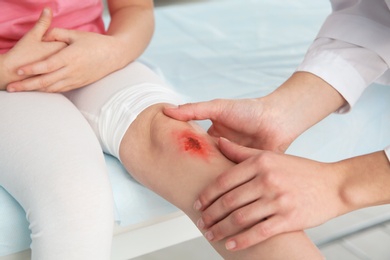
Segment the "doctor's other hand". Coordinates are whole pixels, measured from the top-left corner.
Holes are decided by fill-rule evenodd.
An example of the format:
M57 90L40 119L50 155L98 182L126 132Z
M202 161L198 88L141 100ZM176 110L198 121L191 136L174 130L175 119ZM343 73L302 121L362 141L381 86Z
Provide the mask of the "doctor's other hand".
M197 222L198 227L206 232L205 237L212 242L229 237L226 243L227 250L241 250L261 242L277 234L293 231L301 230L319 225L332 218L348 212L347 207L341 197L342 181L335 168L336 164L322 163L302 158L269 151L264 151L240 146L220 137L219 145L222 152L231 160L239 164L223 173L203 190L194 204L194 209L201 211L201 217Z
M289 133L288 129L289 125L278 116L278 110L276 109L263 98L255 99L239 99L235 100L223 99L216 99L211 101L195 103L190 103L174 107L167 108L163 111L166 115L178 120L184 121L195 120L204 120L208 119L212 121L212 125L207 132L212 136L217 137L224 137L238 144L249 147L284 152L295 138L284 133Z

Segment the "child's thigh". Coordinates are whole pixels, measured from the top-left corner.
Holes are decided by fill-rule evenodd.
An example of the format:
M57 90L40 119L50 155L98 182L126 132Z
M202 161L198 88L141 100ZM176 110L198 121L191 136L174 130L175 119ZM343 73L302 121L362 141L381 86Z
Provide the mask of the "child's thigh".
M2 158L0 166L0 184L12 194L21 204L33 200L29 192L47 187L57 194L62 190L66 193L71 193L86 186L91 181L96 185L97 189L106 190L105 195L110 189L103 155L101 149L93 132L88 124L76 107L66 98L60 94L52 94L35 92L11 93L0 91L0 102L1 106L0 113L0 158Z

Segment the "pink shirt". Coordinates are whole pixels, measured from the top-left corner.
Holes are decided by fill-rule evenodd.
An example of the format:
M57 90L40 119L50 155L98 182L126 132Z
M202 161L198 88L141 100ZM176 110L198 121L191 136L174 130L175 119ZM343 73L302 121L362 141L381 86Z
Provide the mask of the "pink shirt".
M53 19L51 27L54 27L87 31L100 33L104 33L104 24L102 18L103 5L101 0L0 0L1 11L0 20L0 53L4 53L11 49L22 36L34 26L44 7L51 7L53 14Z

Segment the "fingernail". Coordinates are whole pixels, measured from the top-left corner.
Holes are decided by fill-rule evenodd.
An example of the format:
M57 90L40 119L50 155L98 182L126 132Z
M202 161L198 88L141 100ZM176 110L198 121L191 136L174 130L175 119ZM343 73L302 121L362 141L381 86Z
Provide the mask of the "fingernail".
M50 13L50 9L47 7L46 6L43 10L43 12L45 15L49 15Z
M230 142L230 140L228 140L228 139L224 137L220 137L220 140L226 142Z
M211 231L207 231L204 235L207 240L210 241L214 239L214 235L213 234Z
M7 91L10 92L15 92L16 91L15 88L11 87L7 87Z
M20 76L24 75L24 71L20 69L18 71L17 69L17 74Z
M171 105L167 107L164 109L171 110L177 110L178 109L180 105Z
M194 209L196 210L200 210L202 206L201 202L198 200L196 200L193 206Z
M232 241L228 241L225 246L227 250L231 250L236 248L237 245L235 241L233 239Z
M199 229L203 229L205 225L201 217L197 222L197 226Z

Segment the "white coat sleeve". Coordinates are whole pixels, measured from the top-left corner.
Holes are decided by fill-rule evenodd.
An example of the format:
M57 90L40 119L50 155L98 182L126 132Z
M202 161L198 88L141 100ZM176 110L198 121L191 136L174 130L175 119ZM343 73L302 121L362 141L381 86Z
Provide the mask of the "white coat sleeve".
M357 101L367 86L376 81L381 83L390 84L390 73L389 69L390 59L390 12L389 8L390 4L390 0L374 0L366 1L344 0L332 0L332 6L333 12L328 16L315 40L309 49L302 63L296 70L310 72L320 77L334 87L345 99L347 103L337 111L341 113L347 112Z
M307 52L303 61L296 71L305 71L310 72L320 77L334 87L346 100L346 104L340 108L337 112L342 113L349 111L359 98L367 86L376 81L390 86L390 0L371 0L367 1L345 0L332 0L332 12L325 21L315 40ZM383 150L390 162L390 145Z

